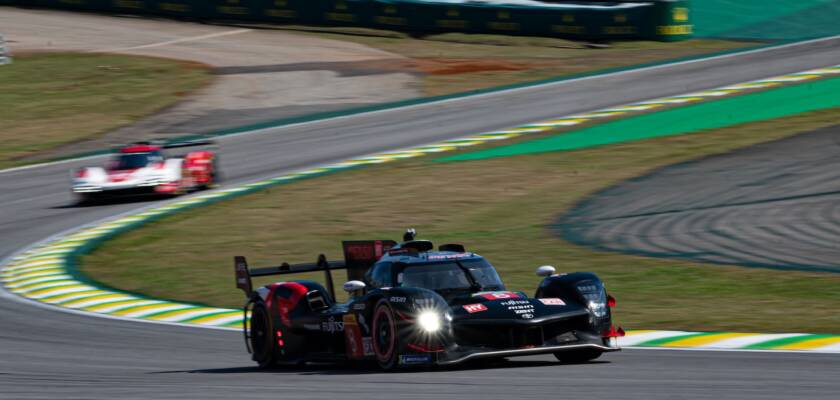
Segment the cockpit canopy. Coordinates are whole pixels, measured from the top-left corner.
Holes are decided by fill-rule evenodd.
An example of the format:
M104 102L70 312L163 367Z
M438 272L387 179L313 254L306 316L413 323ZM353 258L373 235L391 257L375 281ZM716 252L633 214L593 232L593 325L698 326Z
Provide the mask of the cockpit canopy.
M416 287L435 291L442 294L461 291L466 292L497 291L506 289L494 267L484 259L478 256L450 259L444 255L444 261L415 261L407 263L386 261L375 264L365 276L366 284L373 288L390 287Z
M108 170L130 170L147 167L152 164L162 163L164 159L162 153L158 150L152 150L154 151L127 153L120 153L115 155L110 161L108 165Z

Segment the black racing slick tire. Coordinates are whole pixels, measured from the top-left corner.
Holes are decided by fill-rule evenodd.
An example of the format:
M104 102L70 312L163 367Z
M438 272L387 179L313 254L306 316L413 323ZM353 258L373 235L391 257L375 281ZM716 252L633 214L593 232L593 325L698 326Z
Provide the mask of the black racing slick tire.
M554 353L555 357L560 361L564 363L574 364L583 363L599 358L603 353L601 350L593 349L583 349L579 350L574 350L562 352L558 352Z
M385 299L380 299L373 311L372 335L374 351L376 360L381 369L388 371L394 370L398 367L400 343L396 317L391 306Z
M99 196L92 193L77 193L75 195L76 205L81 206L86 206L96 204L99 200Z
M258 302L252 309L249 328L249 338L252 351L252 359L257 362L260 368L269 368L275 365L277 361L275 340L270 316L264 303Z

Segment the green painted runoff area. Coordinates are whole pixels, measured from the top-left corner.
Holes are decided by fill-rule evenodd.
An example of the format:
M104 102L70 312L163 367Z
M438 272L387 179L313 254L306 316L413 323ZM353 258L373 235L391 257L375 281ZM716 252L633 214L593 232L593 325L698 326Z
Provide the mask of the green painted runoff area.
M596 146L690 133L740 124L784 117L801 113L840 106L840 78L832 78L764 91L622 119L570 132L535 140L447 157L437 161L464 161L558 151L576 150Z
M692 0L691 5L692 18L694 25L694 36L704 38L731 38L765 40L795 40L836 35L840 33L840 0Z

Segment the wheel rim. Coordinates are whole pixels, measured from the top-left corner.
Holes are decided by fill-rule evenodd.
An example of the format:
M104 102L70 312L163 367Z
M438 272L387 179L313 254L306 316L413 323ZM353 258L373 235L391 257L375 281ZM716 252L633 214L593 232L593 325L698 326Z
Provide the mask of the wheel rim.
M375 351L377 358L380 362L388 362L391 358L393 354L395 345L395 329L393 316L387 306L384 305L377 308L375 316L373 329L375 337L373 342Z

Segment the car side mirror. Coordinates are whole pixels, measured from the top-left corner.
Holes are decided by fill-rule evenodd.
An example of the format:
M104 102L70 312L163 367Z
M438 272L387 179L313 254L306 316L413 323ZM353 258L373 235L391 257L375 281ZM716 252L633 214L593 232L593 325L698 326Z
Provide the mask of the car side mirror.
M343 290L349 293L357 292L358 291L363 290L366 286L364 282L357 280L352 280L343 284Z
M548 277L556 274L556 270L553 266L549 266L547 265L545 266L541 266L536 269L536 275L542 277Z

